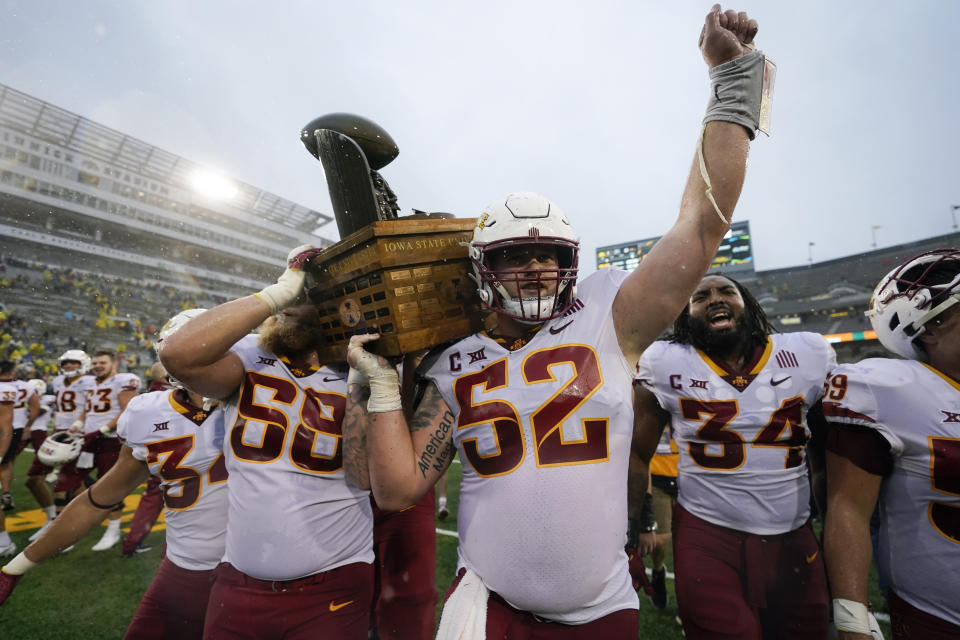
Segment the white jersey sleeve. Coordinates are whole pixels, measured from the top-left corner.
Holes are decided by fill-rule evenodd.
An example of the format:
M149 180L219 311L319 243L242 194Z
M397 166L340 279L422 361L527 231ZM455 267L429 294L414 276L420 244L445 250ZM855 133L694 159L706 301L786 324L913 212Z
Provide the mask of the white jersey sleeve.
M223 411L217 407L208 412L190 404L185 394L172 389L140 395L132 399L118 421L117 434L132 451L133 457L146 463L152 475L160 477L165 507L167 557L179 567L190 570L209 570L215 568L224 556L228 504L227 473L222 450L225 428Z
M904 600L919 609L956 625L960 625L960 383L918 361L877 358L840 366L833 371L824 401L824 414L829 422L872 428L889 443L893 462L892 472L884 479L879 499L881 519L878 566L888 585Z
M647 349L638 363L636 376L656 397L661 407L669 412L679 452L678 501L689 512L706 521L735 530L764 535L782 534L803 525L809 517L809 484L804 448L809 437L805 419L809 408L821 398L826 375L836 363L834 350L821 335L810 333L774 334L742 372L732 372L691 346L658 341Z
M527 344L513 352L481 333L464 339L441 352L427 372L453 413L452 438L463 464L458 516L459 564L476 572L487 586L515 607L558 622L580 625L621 609L639 607L630 579L625 552L627 467L632 434L631 367L622 355L613 325L611 305L626 272L603 269L579 284L579 296L567 313L544 324Z
M372 538L373 520L368 491L347 486L343 472L341 423L346 405L346 372L289 363L260 347L256 334L242 339L231 349L240 357L246 371L239 391L224 404L227 420L226 452L230 481L226 560L247 575L266 580L291 580L352 563L373 561Z

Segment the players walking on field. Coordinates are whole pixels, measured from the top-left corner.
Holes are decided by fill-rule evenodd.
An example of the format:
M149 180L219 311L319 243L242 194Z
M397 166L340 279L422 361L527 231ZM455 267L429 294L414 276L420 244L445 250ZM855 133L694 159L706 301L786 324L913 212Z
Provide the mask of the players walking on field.
M842 639L870 638L870 619L866 605L871 553L868 521L878 503L881 517L878 565L888 589L887 597L894 639L934 640L960 637L960 249L943 249L922 254L893 269L876 287L868 314L882 345L903 359L872 358L838 367L831 373L823 411L831 426L827 447L828 508L825 529L825 549L834 605L834 620Z
M174 380L174 388L140 395L129 401L117 424L117 431L124 444L113 467L91 487L74 499L38 538L0 571L0 605L8 596L26 571L79 540L123 504L123 499L151 475L160 478L166 510L166 550L158 571L136 610L125 637L134 640L201 640L214 569L223 557L226 532L227 498L227 473L223 459L224 413ZM204 310L193 310L180 313L169 321L158 335L159 346L191 317Z

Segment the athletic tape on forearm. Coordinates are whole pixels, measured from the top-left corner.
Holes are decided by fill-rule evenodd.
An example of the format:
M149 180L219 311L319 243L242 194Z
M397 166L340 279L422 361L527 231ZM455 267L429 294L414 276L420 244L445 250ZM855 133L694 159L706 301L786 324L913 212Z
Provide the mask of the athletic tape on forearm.
M869 613L865 604L847 599L833 599L833 604L834 624L837 631L852 633L857 633L871 635L871 630L869 622Z
M399 388L399 378L396 370L392 368L380 368L376 371L368 373L370 388L370 395L367 406L368 413L377 413L401 410L402 406Z
M369 380L366 374L350 366L347 381L348 386L354 384L364 387L369 387L370 385Z
M292 305L301 297L305 275L301 270L287 269L278 279L277 283L270 285L254 295L261 299L269 306L271 315L277 313L281 310Z
M755 51L710 69L711 96L703 122L718 121L734 122L745 127L751 139L755 137L760 121L765 61L763 53L759 51Z
M21 552L2 568L7 575L21 575L36 566L39 563L32 562L26 557L24 552Z

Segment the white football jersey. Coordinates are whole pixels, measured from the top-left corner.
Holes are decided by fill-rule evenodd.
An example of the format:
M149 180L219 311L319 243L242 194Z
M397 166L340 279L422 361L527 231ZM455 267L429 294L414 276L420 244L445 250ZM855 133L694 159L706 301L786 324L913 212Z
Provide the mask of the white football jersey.
M94 381L95 385L86 394L85 410L84 433L88 434L98 432L101 427L109 423L121 413L119 398L121 392L131 391L135 392L139 391L141 384L140 378L134 374L128 373L117 373L100 382ZM107 434L107 437L116 437L116 434Z
M804 448L809 436L806 424L806 411L822 397L825 378L836 364L835 351L820 334L802 332L770 335L767 344L741 372L732 372L692 346L658 340L645 351L638 364L636 376L656 397L661 407L669 412L679 452L678 501L687 511L713 524L753 534L770 535L788 532L802 526L808 520L810 491Z
M55 397L54 408L54 431L66 430L83 414L87 393L93 390L96 385L96 381L93 375L85 375L72 378L68 378L61 374L56 377L52 384Z
M829 388L824 400L824 412L829 422L858 425L874 429L890 444L893 466L891 474L884 479L879 499L881 518L878 566L888 585L901 597L916 608L960 626L960 383L917 361L874 358L840 366L831 374Z
M592 274L578 285L579 296L567 313L544 324L526 345L513 352L481 333L461 340L441 352L427 372L454 415L452 438L463 464L458 513L459 565L475 571L489 588L517 608L554 621L580 625L621 609L638 608L639 602L631 584L625 548L627 522L627 471L632 432L631 367L620 352L610 306L627 272L609 269Z
M14 406L13 427L14 430L21 430L25 428L28 420L29 411L28 404L31 396L36 395L36 389L25 380L18 380L10 381L17 388L17 399Z
M13 383L13 381L0 381L0 405L16 406L17 398L19 394L17 387Z
M227 420L226 454L230 480L230 503L225 560L247 575L266 580L291 580L352 563L373 561L372 539L373 521L368 491L347 486L343 472L341 423L346 405L346 374L326 367L309 368L292 365L259 347L257 335L248 335L231 349L241 358L246 371L239 391L224 404Z
M132 398L119 420L117 431L136 459L146 462L152 475L159 477L164 497L166 528L166 556L179 567L190 570L209 570L215 568L224 556L228 507L227 472L222 449L225 431L224 413L218 406L207 412L192 405L186 393L172 389L144 394Z
M47 431L52 417L56 399L55 395L49 394L44 394L39 398L40 410L41 412L37 418L31 426L31 431Z

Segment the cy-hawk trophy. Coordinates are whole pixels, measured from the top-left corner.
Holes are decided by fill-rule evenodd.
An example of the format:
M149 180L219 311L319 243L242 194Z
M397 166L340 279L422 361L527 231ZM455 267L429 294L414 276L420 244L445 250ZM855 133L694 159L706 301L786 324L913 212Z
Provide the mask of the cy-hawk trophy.
M380 355L395 356L430 347L480 330L482 323L473 281L468 278L470 267L467 246L477 219L457 219L444 214L418 212L410 216L398 217L397 197L378 171L398 156L399 149L388 133L374 122L353 114L336 113L315 118L301 130L301 139L308 151L322 163L341 240L318 255L307 267L307 297L319 308L327 335L325 347L318 352L323 361L343 361L348 340L353 334L377 331L382 337L371 346Z

